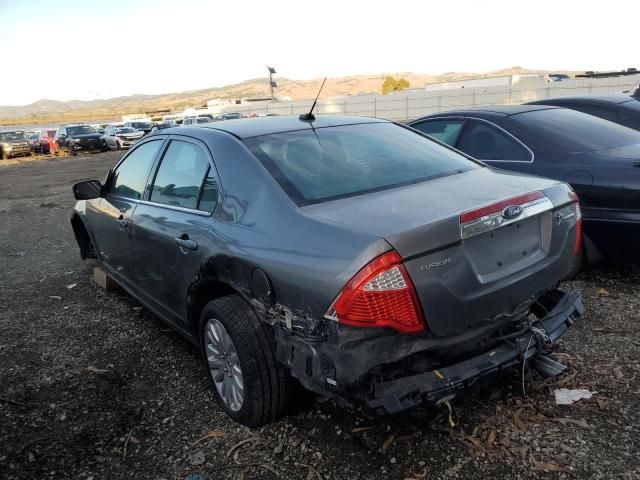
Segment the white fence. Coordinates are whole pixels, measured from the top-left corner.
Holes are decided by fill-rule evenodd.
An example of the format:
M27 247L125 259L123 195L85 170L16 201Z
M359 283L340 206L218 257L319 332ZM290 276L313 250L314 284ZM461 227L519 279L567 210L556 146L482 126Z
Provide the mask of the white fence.
M535 100L561 96L619 92L634 87L640 80L640 74L619 77L587 79L576 79L559 82L546 83L542 82L536 87L528 83L522 86L505 86L470 88L436 91L412 90L385 95L375 94L343 97L317 101L316 114L371 116L399 121L404 121L430 114L450 110L483 106L520 104ZM304 113L310 109L313 100L240 105L233 106L233 111L239 111L247 115L272 113L280 115L288 115Z

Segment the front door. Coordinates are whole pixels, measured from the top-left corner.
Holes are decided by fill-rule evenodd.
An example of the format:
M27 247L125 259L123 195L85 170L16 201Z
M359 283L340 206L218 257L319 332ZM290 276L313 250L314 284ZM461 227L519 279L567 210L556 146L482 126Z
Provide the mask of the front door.
M163 141L159 139L146 142L130 152L115 168L105 189L105 195L87 203L87 213L88 221L91 226L100 261L105 265L116 280L129 284L133 281L132 269L131 248L132 217L140 199L143 197L153 163Z

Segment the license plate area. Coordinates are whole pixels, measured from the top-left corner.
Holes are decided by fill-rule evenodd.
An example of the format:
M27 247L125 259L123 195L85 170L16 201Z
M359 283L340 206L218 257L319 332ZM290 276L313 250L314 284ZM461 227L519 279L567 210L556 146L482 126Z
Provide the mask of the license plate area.
M544 254L541 215L537 215L532 217L526 218L472 237L467 239L463 242L475 272L479 277L500 275L501 271L505 274L511 273L514 266L528 264L527 260L530 260Z

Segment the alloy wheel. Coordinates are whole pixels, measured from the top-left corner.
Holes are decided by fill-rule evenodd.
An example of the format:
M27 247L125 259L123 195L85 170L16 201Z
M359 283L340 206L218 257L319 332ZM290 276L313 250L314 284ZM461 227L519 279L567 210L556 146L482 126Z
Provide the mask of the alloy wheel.
M242 372L238 356L232 340L224 326L216 318L212 318L207 321L205 329L205 350L209 369L215 386L221 399L228 408L233 411L239 411L242 407L244 400L244 385Z

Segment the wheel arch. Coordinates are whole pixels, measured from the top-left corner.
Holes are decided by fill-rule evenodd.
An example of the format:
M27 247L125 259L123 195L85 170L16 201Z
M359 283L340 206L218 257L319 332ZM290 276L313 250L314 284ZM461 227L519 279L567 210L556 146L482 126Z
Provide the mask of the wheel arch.
M190 332L194 341L199 344L200 340L200 316L203 309L208 303L218 298L230 295L237 295L246 300L245 296L227 282L215 277L202 277L190 286L187 296L187 312Z

